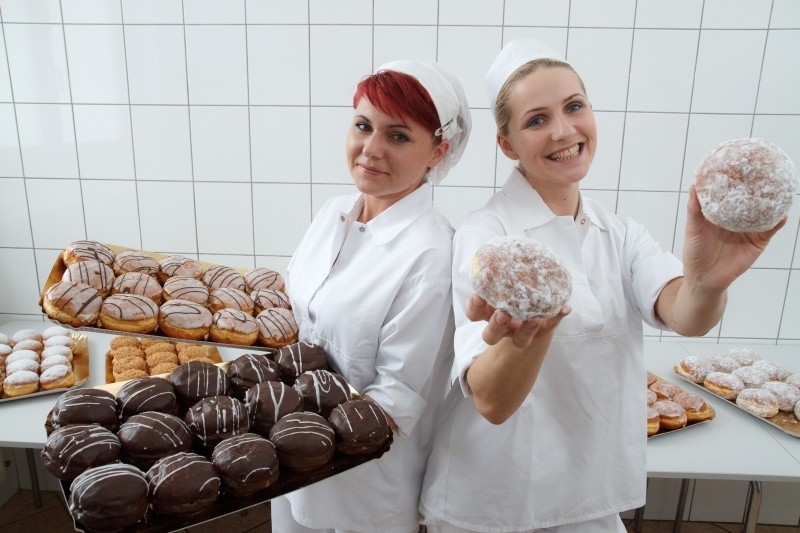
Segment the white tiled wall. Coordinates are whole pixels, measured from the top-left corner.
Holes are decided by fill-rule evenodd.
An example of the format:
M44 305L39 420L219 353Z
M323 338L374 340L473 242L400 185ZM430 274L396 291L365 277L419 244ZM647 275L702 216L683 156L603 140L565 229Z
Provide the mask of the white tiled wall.
M795 0L355 0L0 0L0 317L39 317L37 297L58 250L73 240L88 238L160 252L176 252L234 265L284 267L312 217L327 198L354 191L344 164L344 132L349 122L352 91L358 79L386 61L403 58L437 60L461 77L473 111L474 133L461 163L434 192L434 202L456 225L503 184L512 165L494 146L494 129L483 86L484 73L503 43L520 36L540 37L565 54L584 78L599 122L599 152L584 189L611 209L645 222L662 245L680 255L686 196L695 166L711 147L733 137L759 136L775 142L800 163L800 3ZM753 269L732 287L730 304L720 326L709 332L708 340L731 338L767 342L800 341L800 255L797 201L788 223Z

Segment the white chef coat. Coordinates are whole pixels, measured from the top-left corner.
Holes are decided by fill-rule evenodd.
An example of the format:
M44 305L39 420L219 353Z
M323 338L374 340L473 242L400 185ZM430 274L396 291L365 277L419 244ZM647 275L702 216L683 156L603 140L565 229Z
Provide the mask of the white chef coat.
M445 403L423 486L421 509L426 522L438 519L469 530L490 532L523 531L585 521L644 505L646 484L645 377L642 320L657 328L668 329L655 315L654 304L665 283L682 275L682 265L675 255L664 253L642 225L607 212L598 202L581 197L582 212L589 226L582 240L573 217L555 215L517 169L485 207L471 214L457 231L454 241L454 308L456 320L455 357L451 378L462 386L453 386ZM571 274L573 289L569 302L573 310L558 326L534 387L516 412L503 424L491 425L475 409L465 377L466 370L487 347L480 335L486 324L467 320L464 307L473 292L468 277L468 266L478 246L498 235L525 235L549 246L559 255Z
M288 293L300 328L299 339L324 347L332 365L360 392L371 395L399 426L390 449L383 457L288 495L294 518L306 527L406 533L417 528L419 492L430 446L435 409L444 398L452 361L453 324L451 286L451 260L452 226L432 205L431 187L427 182L366 224L357 222L364 203L360 195L337 198L326 203L312 223L289 264L287 275Z

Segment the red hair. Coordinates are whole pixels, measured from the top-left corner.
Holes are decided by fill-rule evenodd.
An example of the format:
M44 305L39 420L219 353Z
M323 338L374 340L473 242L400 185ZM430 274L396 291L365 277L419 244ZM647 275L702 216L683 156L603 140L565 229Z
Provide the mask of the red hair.
M401 72L389 70L384 70L367 77L358 84L353 99L354 109L362 97L366 97L373 106L393 118L401 120L409 119L422 125L435 137L435 131L441 126L437 110L428 92L416 78Z

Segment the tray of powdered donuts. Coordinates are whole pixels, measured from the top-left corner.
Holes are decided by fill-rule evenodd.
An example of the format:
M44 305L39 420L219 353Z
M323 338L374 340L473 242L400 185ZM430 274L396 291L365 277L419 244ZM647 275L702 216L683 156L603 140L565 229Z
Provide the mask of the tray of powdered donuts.
M705 402L701 396L687 391L678 385L655 374L647 371L647 434L648 438L666 434L713 420L716 414L714 408Z
M733 405L792 436L800 437L800 374L791 372L779 363L762 358L756 350L744 347L732 348L727 353L704 356L686 356L673 367L676 374L693 385L704 389L726 400Z
M70 331L60 326L53 326L42 329L22 329L9 334L0 334L0 402L16 400L63 392L71 388L78 387L85 383L89 376L89 354L87 338L84 334Z
M87 240L71 242L58 256L44 285L38 303L47 316L65 326L79 330L104 332L113 331L121 334L158 337L235 347L250 346L273 351L297 341L298 329L282 275L276 271L264 267L245 269L203 262L179 255L166 255Z
M297 342L273 353L249 352L233 360L214 364L197 357L177 366L168 375L143 377L96 387L69 391L60 397L44 422L48 438L41 453L43 466L59 480L77 531L175 531L244 509L350 469L383 455L393 442L386 416L376 404L357 393L342 376L329 367L327 354L321 347Z

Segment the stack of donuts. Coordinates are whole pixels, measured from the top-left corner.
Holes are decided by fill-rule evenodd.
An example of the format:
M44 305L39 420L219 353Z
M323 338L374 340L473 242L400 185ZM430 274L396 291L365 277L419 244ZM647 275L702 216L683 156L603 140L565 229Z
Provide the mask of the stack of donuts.
M67 330L60 326L52 326L41 332L35 329L26 329L15 332L10 336L0 333L0 398L13 398L38 392L70 387L76 383L72 365L74 341Z
M69 244L61 254L64 270L61 280L51 285L42 297L42 307L50 318L74 327L98 326L106 329L136 334L158 334L179 339L209 341L246 346L258 343L273 348L279 348L296 342L298 329L285 288L283 277L278 272L265 268L253 268L242 273L230 267L217 265L206 268L201 262L174 254L160 259L138 250L126 250L116 253L107 246L95 241L81 240Z
M702 386L716 395L733 402L744 410L758 417L771 418L782 412L793 415L795 419L800 420L800 374L793 374L776 362L765 360L752 348L733 348L726 353L711 355L703 357L693 356L686 357L675 366L675 371L685 379Z
M650 437L658 433L683 428L690 424L712 419L715 415L714 410L699 396L685 391L676 384L663 379L647 371L647 436Z
M78 523L93 531L126 529L143 520L157 525L159 518L175 517L188 524L194 514L211 509L221 499L227 499L227 509L240 498L268 488L285 475L295 480L306 475L309 482L319 479L318 467L325 466L326 476L335 470L327 465L337 453L363 457L383 450L392 437L385 415L371 400L351 397L349 384L338 374L328 370L327 354L320 347L304 344L287 345L276 354L245 354L230 362L226 369L196 358L178 366L167 378L147 376L125 382L115 395L104 389L73 389L60 397L50 415L51 428L42 455L44 467L69 487L67 500L70 512ZM132 346L117 346L114 350Z

